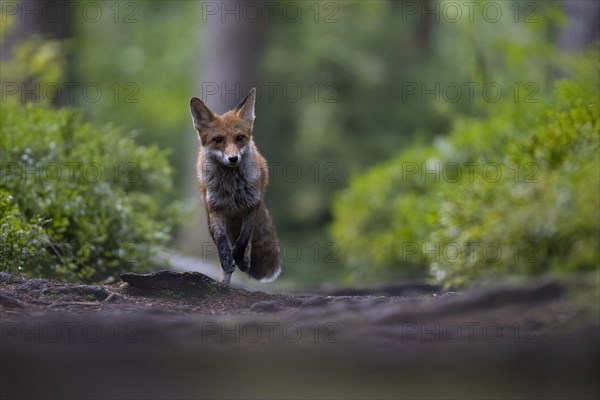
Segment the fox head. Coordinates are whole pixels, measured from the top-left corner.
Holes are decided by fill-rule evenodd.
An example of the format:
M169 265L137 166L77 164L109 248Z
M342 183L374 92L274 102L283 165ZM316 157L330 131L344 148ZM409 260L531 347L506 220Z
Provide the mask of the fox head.
M255 118L254 109L256 93L256 89L252 87L246 98L235 108L221 115L212 113L200 99L193 97L190 102L193 125L197 132L206 156L213 158L225 165L232 167L239 165L251 145L253 124Z

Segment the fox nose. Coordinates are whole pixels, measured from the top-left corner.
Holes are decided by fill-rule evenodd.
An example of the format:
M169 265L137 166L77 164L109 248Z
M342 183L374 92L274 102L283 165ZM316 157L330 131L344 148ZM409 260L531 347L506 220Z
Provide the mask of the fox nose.
M231 156L233 157L228 157L229 162L233 164L237 163L238 159L238 156Z

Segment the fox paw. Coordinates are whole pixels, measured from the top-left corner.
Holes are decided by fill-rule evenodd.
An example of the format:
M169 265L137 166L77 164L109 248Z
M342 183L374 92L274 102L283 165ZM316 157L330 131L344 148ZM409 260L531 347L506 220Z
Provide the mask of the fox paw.
M228 287L230 286L231 276L233 274L229 273L226 273L224 272L221 279L220 284L226 287Z
M240 262L237 263L239 270L245 272L248 270L250 264L248 260L245 259Z
M235 269L235 264L234 259L230 256L227 257L221 260L221 264L223 272L227 274L232 274Z
M247 271L249 267L250 262L249 258L247 254L248 253L245 249L241 249L237 247L234 247L233 252L232 250L233 258L236 264L241 271Z

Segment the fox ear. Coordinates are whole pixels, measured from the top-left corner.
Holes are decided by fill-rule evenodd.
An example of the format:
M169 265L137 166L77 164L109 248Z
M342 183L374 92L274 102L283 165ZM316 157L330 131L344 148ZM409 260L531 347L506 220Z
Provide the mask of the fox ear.
M235 110L240 118L250 123L253 123L255 116L255 106L256 90L254 87L250 89L249 93L246 97L235 109Z
M212 113L200 99L193 97L190 102L190 107L193 123L195 129L200 130L209 127L214 119L214 115Z

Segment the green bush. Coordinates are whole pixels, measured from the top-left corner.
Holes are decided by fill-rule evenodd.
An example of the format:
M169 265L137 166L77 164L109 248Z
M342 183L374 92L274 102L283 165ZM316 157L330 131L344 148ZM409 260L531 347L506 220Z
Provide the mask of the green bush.
M0 232L1 270L29 277L52 277L70 280L96 281L114 277L119 273L134 270L141 271L149 269L161 253L161 247L169 240L170 230L177 219L176 206L165 207L164 200L171 189L171 169L163 152L154 147L138 147L131 137L110 126L96 127L82 122L78 112L66 109L55 110L33 105L22 106L7 104L2 107L0 127Z
M478 280L489 280L506 275L527 275L597 269L600 227L599 196L599 130L598 69L593 62L581 61L577 79L558 82L552 97L536 103L505 102L490 105L485 119L459 119L449 136L437 139L432 146L413 146L392 160L353 178L349 189L339 194L334 204L334 220L331 232L348 264L348 280L380 279L384 276L405 277L431 277L446 284L461 285Z

